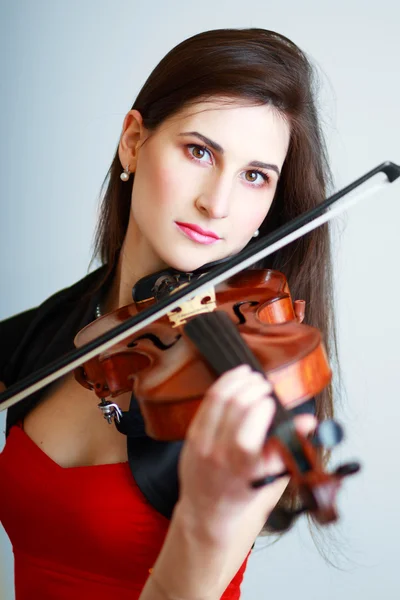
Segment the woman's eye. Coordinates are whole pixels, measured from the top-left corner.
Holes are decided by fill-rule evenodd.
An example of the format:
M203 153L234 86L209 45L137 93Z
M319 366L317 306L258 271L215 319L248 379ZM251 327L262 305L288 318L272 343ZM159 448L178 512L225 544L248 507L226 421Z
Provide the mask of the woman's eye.
M206 147L198 145L192 144L190 144L186 146L189 151L189 153L192 158L201 162L206 162L202 160L207 152L210 157L210 153Z
M264 185L269 183L270 179L268 175L260 171L256 170L251 170L253 171L246 171L245 175L247 176L245 178L247 182L251 183L255 183L255 187L260 187ZM252 178L247 178L247 177L250 173L251 177Z
M262 187L270 182L270 177L266 174L261 171L255 170L245 171L245 178L246 182L254 184L253 188L254 187ZM211 158L211 154L209 150L205 147L200 145L194 144L189 144L185 146L188 149L190 158L198 162L209 162L202 159L207 155Z

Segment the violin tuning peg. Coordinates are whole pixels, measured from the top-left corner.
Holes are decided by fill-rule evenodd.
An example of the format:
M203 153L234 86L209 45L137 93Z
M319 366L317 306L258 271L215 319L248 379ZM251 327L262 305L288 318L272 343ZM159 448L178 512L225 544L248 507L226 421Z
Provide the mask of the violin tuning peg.
M285 471L276 475L273 475L267 476L263 478L252 482L250 486L251 488L256 489L272 483L276 481L278 479L290 473L286 469Z
M341 477L345 477L356 473L360 470L361 466L358 462L350 462L339 466L334 472L335 474Z
M274 509L271 513L267 520L267 525L272 529L277 532L282 532L288 529L291 525L296 514L283 509Z
M317 447L332 448L341 442L344 436L344 433L342 428L336 421L332 420L326 420L319 424L314 434L311 439L313 445Z
M295 517L308 510L305 506L299 509L294 511L288 511L282 508L275 508L271 513L267 520L267 524L269 527L277 532L287 530L292 524Z

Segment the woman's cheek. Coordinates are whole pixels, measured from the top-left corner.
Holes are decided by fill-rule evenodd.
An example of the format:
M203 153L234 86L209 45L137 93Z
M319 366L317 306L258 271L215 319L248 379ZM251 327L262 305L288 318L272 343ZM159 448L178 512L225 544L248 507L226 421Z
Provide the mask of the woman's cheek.
M152 177L157 193L158 201L164 204L171 204L178 199L178 194L183 185L180 182L180 176L179 171L166 166L160 166Z
M264 211L258 210L252 211L248 209L247 211L240 214L235 229L242 232L242 236L243 240L247 243L254 233L258 228L264 219Z

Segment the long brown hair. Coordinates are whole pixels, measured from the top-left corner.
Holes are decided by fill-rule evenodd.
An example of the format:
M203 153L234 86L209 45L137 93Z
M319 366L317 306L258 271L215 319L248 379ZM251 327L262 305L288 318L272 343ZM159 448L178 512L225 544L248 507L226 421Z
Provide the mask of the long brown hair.
M272 206L260 229L261 237L324 200L331 179L325 147L318 119L315 100L316 84L316 72L303 52L289 39L275 32L257 28L211 30L191 37L173 48L154 69L143 86L132 107L141 113L144 126L150 131L155 131L159 125L182 109L197 102L222 97L244 101L250 105L270 105L287 118L291 126L291 137L288 151ZM337 363L336 341L334 327L330 237L328 226L323 226L280 250L256 266L277 269L286 275L293 298L306 300L306 322L321 330L330 357ZM109 266L105 278L116 263L127 229L134 175L125 184L120 180L121 166L117 150L102 189L107 185L100 210L100 216L95 236L94 256ZM318 419L332 418L333 413L332 386L328 386L316 399ZM278 504L290 510L297 506L299 498L288 488ZM266 535L269 529L265 526L261 533Z

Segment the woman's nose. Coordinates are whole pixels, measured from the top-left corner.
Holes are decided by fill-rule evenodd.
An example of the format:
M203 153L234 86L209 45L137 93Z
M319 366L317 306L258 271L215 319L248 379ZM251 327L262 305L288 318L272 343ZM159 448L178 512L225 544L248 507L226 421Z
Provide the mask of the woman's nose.
M231 184L221 182L197 197L195 203L197 209L204 215L212 219L219 219L226 218L229 214L231 198Z

